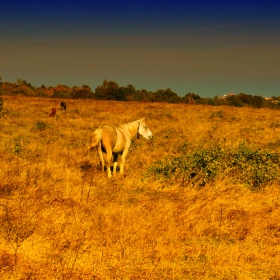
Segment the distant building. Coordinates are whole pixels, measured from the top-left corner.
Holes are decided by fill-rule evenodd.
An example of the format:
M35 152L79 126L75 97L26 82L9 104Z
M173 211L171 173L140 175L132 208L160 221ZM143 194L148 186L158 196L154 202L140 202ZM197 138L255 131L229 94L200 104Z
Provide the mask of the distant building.
M235 95L234 93L227 93L229 94L224 94L220 99L222 100L232 96L236 96Z
M273 98L267 98L266 96L265 100L272 103L277 104L279 103L279 101Z

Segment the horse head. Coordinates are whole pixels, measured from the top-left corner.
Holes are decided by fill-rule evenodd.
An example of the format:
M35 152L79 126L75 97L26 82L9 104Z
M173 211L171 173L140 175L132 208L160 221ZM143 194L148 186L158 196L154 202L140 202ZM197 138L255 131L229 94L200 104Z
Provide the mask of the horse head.
M137 136L139 139L139 135L140 135L149 140L151 140L153 138L153 134L152 133L147 126L145 122L145 118L141 118L139 121L139 124Z

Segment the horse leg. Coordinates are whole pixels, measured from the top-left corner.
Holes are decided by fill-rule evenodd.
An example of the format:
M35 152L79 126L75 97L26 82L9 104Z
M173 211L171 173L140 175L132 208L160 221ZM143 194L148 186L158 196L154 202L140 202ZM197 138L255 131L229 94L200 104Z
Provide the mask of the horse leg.
M128 153L128 148L125 148L122 154L120 161L120 173L123 174L124 172L124 165L126 157Z
M116 153L114 156L114 163L113 170L113 174L116 174L117 164L118 166L118 160L117 162L118 158L118 156Z
M108 178L111 178L112 176L111 170L110 167L111 162L112 158L112 151L113 150L109 149L105 152L107 153L107 164Z
M101 147L101 143L97 146L97 150L100 161L102 173L104 170L104 162L103 155Z

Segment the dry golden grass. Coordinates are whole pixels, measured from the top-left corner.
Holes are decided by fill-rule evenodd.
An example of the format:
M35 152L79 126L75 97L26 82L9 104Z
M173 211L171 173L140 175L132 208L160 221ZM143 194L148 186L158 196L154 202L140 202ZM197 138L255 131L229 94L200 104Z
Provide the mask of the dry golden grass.
M67 111L59 111L59 99L48 99L4 96L4 107L10 111L0 121L0 154L1 158L0 181L0 279L269 279L273 280L280 279L280 211L278 199L280 192L278 184L271 184L259 192L253 192L242 185L235 185L229 180L217 181L202 188L171 186L158 182L148 182L142 179L142 175L156 160L181 153L179 147L185 143L192 145L211 145L217 143L231 147L243 141L261 149L272 148L278 153L280 148L280 110L200 106L196 105L145 103L129 103L86 100L67 100ZM143 139L135 140L129 152L123 177L118 174L110 180L105 173L100 172L98 158L95 152L85 154L91 130L105 123L120 124L146 117L147 124L154 134L154 140L150 142ZM49 117L51 107L57 107L57 115L53 118Z

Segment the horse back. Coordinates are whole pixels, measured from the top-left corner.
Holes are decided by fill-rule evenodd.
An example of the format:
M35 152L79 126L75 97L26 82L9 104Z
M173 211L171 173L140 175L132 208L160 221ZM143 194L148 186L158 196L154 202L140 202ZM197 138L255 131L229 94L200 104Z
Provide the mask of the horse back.
M127 145L129 142L130 144L130 138L129 134L126 129L125 129L121 127L116 127L117 137L115 145L113 151L115 153L122 153Z

